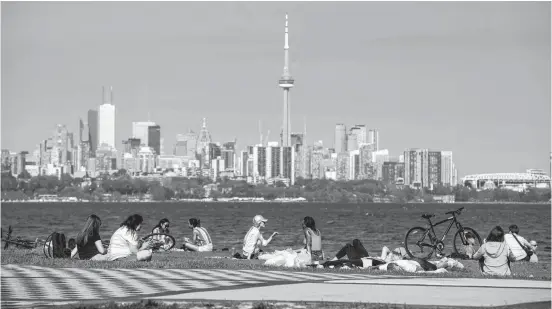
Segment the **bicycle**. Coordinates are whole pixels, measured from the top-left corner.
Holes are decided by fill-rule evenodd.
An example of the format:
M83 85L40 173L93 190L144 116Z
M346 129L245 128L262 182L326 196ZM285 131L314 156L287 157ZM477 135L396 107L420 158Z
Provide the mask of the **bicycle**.
M426 259L430 258L436 250L438 256L443 256L443 250L445 246L443 241L454 224L457 229L457 231L453 239L453 246L455 254L466 255L466 253L461 253L462 249L466 250L470 245L474 247L470 250L475 253L481 245L481 239L477 232L472 228L462 226L456 216L461 214L464 207L462 207L454 211L445 212L446 215L450 214L453 216L432 225L431 218L436 216L433 214L422 214L421 217L427 220L429 224L429 228L415 227L411 228L406 234L404 242L407 254L411 257L414 257ZM434 227L449 221L452 221L441 238L439 240L434 230ZM473 235L476 242L475 244L469 244L465 236L468 232ZM420 255L415 255L414 249L420 249ZM425 248L429 248L429 253L424 253ZM456 244L459 239L460 243Z

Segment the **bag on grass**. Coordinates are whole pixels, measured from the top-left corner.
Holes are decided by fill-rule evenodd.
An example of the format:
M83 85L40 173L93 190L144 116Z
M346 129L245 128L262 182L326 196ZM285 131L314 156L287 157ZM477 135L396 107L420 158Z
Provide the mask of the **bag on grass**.
M52 256L55 258L66 258L70 256L70 250L67 246L66 239L65 235L62 233L54 232L52 235Z

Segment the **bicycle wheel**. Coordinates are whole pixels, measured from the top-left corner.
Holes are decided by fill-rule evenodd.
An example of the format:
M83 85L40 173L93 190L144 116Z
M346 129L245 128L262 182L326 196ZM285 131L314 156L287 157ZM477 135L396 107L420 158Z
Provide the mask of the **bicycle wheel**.
M52 258L52 248L51 243L52 237L55 232L51 234L46 238L46 239L43 246L43 252L46 258Z
M428 259L434 252L435 248L431 240L427 229L420 227L413 227L406 234L404 242L407 254L412 258L417 258Z
M172 249L176 244L174 237L168 234L162 233L152 233L142 238L142 240L147 241L153 241L154 245L153 250L156 251L168 251Z
M482 244L481 238L474 229L467 227L462 228L464 233L470 233L474 235L475 243L470 245L466 242L464 242L460 234L462 230L458 230L455 234L453 241L454 252L457 254L469 254L473 255L474 253L478 251Z

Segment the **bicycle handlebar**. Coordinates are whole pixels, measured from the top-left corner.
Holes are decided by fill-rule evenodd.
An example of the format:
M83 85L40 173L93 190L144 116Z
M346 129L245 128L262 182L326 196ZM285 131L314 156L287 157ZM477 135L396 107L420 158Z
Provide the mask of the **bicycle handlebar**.
M450 211L445 213L446 214L455 214L460 215L462 211L465 208L463 207L460 208L454 211Z

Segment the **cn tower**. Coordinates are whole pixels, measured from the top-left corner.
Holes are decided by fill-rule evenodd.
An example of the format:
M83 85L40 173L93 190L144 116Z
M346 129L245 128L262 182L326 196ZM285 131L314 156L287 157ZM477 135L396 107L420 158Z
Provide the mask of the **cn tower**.
M286 147L291 146L291 140L290 133L291 129L290 112L290 100L289 93L290 89L294 86L294 81L290 73L289 68L289 55L288 32L288 15L286 12L285 31L284 56L284 64L283 75L279 81L279 85L283 90L284 98L283 121L282 146Z

